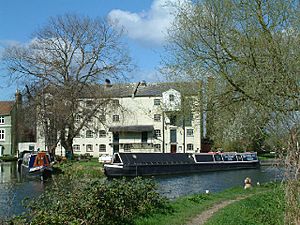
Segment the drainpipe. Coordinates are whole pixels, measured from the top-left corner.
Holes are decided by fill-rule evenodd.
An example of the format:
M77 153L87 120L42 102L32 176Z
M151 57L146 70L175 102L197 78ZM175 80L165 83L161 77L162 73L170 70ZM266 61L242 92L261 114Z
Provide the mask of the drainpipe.
M186 150L186 143L185 145L186 141L186 137L185 126L185 120L183 117L183 153L186 153L185 148Z
M163 110L162 115L162 140L163 138L162 147L163 153L165 153L165 115Z

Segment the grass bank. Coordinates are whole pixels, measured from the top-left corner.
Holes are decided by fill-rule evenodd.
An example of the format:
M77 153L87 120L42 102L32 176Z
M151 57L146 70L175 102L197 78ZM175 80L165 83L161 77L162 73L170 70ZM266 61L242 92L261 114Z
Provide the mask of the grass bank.
M210 219L208 221L205 225L242 225L246 224L265 225L284 225L284 209L285 205L284 196L284 191L279 185L274 188L272 188L264 192L256 194L246 199L241 200L230 205L224 208L219 211Z
M180 198L170 203L170 207L172 208L172 213L156 214L144 218L140 218L135 221L135 224L140 225L167 225L171 224L174 225L185 224L200 213L221 202L239 197L251 196L251 197L224 208L209 221L209 225L228 224L282 224L283 218L283 192L278 184L266 184L249 190L245 190L241 187L232 188L220 193L212 194L199 194Z
M98 159L94 158L91 159L78 161L72 160L58 163L54 165L54 169L55 173L63 173L70 176L72 178L100 178L104 177L103 166L103 164L98 162Z

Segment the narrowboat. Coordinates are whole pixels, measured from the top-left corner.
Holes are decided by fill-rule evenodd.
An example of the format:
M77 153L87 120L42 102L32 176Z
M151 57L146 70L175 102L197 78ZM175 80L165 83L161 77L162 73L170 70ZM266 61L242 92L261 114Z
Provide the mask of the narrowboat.
M247 169L258 168L260 165L256 152L239 153L233 152L219 153L214 152L210 153L200 153L196 154L182 153L114 153L112 163L104 165L104 172L107 177L117 177L124 176L128 177L135 176L152 176L161 175L184 174L196 173L208 171L228 170Z
M40 152L28 152L23 155L23 158L20 165L21 165L21 169L22 173L25 173L31 175L35 175L40 176L41 180L42 180L52 174L53 169L52 168L52 164L50 160L50 155L46 152L42 151Z

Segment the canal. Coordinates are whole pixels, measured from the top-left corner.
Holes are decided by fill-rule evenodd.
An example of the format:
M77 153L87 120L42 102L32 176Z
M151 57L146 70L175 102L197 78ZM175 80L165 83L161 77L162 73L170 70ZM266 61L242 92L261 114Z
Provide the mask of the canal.
M182 196L197 193L204 193L206 189L212 192L218 192L234 186L242 186L245 177L250 177L255 185L258 182L263 183L280 179L282 178L281 170L270 167L262 167L258 169L231 171L208 172L197 174L181 176L174 176L158 177L154 179L158 182L159 192L168 198L173 199ZM5 163L0 163L0 220L22 213L24 209L22 205L22 201L25 197L30 198L37 196L43 192L47 182L42 182L38 179L29 179L22 176L18 173L16 163L14 162L7 162Z

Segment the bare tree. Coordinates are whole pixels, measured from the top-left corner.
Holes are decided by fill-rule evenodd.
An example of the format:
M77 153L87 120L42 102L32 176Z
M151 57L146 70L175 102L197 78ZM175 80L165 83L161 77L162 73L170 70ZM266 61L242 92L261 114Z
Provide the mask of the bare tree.
M213 130L233 128L241 138L245 138L246 131L264 130L273 135L280 130L274 128L285 123L284 135L276 135L286 139L280 151L284 151L286 167L292 169L293 179L289 180L286 190L288 202L286 217L286 224L296 224L300 223L299 200L299 172L300 168L299 153L299 119L300 101L300 78L299 74L300 68L300 50L299 46L300 40L300 8L299 1L295 0L282 1L278 0L272 0L268 1L258 0L251 1L237 0L207 1L209 0L189 2L178 6L177 17L169 33L170 42L166 47L169 57L165 57L164 63L170 72L190 80L206 80L207 76L213 77L216 82L212 98L213 102L212 109L222 113ZM248 119L252 123L247 123Z
M38 117L46 135L46 140L49 150L53 152L58 142L67 150L73 151L72 145L73 139L87 123L90 119L99 113L106 105L109 96L104 96L104 90L99 88L99 84L106 79L119 79L124 78L126 73L131 69L131 61L126 48L121 41L121 32L115 31L107 21L100 19L92 19L88 17L82 17L75 15L64 15L51 18L46 25L33 34L33 38L31 42L25 45L18 45L7 47L3 55L3 61L10 72L12 77L18 79L22 80L31 87L38 83L33 100L38 111Z

